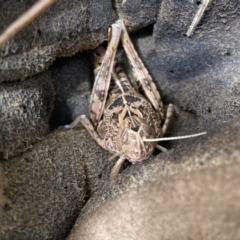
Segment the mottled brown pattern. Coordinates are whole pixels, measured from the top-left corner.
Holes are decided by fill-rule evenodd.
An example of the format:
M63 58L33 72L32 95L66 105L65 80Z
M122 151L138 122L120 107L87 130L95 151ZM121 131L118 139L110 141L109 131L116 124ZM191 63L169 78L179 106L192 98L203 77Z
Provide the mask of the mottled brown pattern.
M74 127L79 119L91 135L100 146L120 157L114 166L111 172L112 177L117 175L123 162L126 159L133 163L140 162L150 157L155 148L166 150L155 143L157 142L145 142L144 140L163 136L166 130L173 112L173 106L169 105L166 116L164 113L160 95L151 77L138 56L132 44L125 27L123 21L119 20L110 27L109 34L109 44L106 51L101 47L96 50L95 57L95 74L96 78L93 89L90 102L90 115L89 120L84 114L74 121L69 127ZM120 65L114 60L120 38L125 50L137 81L142 91L141 93L134 89Z

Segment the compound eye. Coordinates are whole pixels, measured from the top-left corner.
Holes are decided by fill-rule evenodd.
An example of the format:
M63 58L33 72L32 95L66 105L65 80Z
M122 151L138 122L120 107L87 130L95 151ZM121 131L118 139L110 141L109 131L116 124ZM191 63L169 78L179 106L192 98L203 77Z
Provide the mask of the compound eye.
M129 135L127 129L124 129L121 134L121 139L122 143L127 143L129 139Z
M148 126L144 124L142 126L142 130L145 136L147 137L151 136L151 128Z

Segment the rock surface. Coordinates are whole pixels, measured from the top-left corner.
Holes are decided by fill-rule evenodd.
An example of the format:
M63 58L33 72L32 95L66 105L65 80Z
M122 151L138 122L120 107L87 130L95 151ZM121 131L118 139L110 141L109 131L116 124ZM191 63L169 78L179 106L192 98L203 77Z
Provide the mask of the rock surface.
M49 72L44 72L29 78L25 81L5 82L0 85L0 138L0 153L7 159L12 156L16 156L18 154L23 152L32 147L33 143L42 138L49 133L49 120L53 109L54 93L51 77Z
M200 239L239 239L240 234L239 225L240 191L236 191L238 188L240 163L220 167L219 168L189 173L168 178L162 178L156 181L149 183L145 183L139 188L132 189L107 202L89 214L88 218L83 221L79 228L75 228L68 240L87 239L134 239Z
M107 38L107 27L118 17L124 18L130 30L136 30L157 20L155 24L131 35L136 48L161 92L164 104L174 103L177 111L166 136L177 136L205 131L209 133L199 138L162 143L169 151L165 153L155 152L152 157L141 164L131 165L127 161L119 175L113 180L109 179L109 173L116 160L108 161L111 154L101 149L81 126L69 131L55 129L60 126L69 123L79 115L88 112L89 98L93 82L91 51L80 53L72 57L57 59L48 70L28 78L23 81L5 82L0 85L2 96L11 96L16 102L5 100L5 104L0 105L1 110L12 124L8 126L5 118L1 118L0 143L4 151L10 146L16 146L17 157L1 161L2 171L0 189L0 229L0 239L65 239L68 234L68 239L96 239L101 233L104 239L118 239L123 236L127 239L145 239L149 235L152 239L213 238L217 235L221 239L239 239L239 233L239 176L239 132L240 86L239 82L240 48L238 28L240 4L237 0L231 2L212 0L191 38L185 36L187 30L200 5L200 1L183 0L180 4L177 0L150 1L134 1L115 1L67 2L59 1L12 40L5 44L1 50L1 66L0 79L6 81L23 78L46 69L59 56L69 56L78 51L95 47ZM21 107L26 100L27 106L28 118L35 122L35 130L29 135L29 127L21 116L15 124L15 113L25 114ZM14 6L13 14L6 14L6 25L29 6L19 3ZM124 54L120 54L121 61L130 75L130 69ZM30 95L28 85L34 84L37 95ZM30 140L28 146L34 146L23 154L19 150L25 151L26 139ZM39 119L37 114L43 108L45 115ZM23 97L13 92L22 88ZM14 86L10 92L5 86ZM45 129L43 133L39 129Z
M45 238L52 239L64 239L71 228L80 210L84 204L87 190L85 172L82 153L79 145L80 135L76 135L72 138L70 132L64 132L60 131L52 134L36 144L32 150L25 153L20 157L2 162L2 171L4 175L4 201L2 210L0 214L1 229L0 234L0 239L41 239Z
M96 48L100 44L107 39L107 29L116 19L120 18L126 20L126 23L133 31L154 22L156 18L160 0L153 0L150 2L147 0L140 0L132 2L128 1L116 1L115 3L109 0L84 0L80 1L74 0L69 1L59 0L54 3L48 10L37 18L12 39L0 47L0 82L24 78L47 69L52 62L58 57L66 56L70 56L80 51ZM30 7L35 1L19 1L15 0L11 2L0 0L0 16L5 17L0 22L0 33L20 15Z

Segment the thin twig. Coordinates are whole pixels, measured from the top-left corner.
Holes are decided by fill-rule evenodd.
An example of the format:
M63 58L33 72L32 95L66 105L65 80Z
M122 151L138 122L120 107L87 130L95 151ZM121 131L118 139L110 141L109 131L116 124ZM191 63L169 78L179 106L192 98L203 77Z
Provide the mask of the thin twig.
M16 20L10 25L4 31L0 36L0 46L17 34L18 32L33 20L39 15L52 4L55 0L39 0L38 2L33 5L30 9L25 12Z
M191 24L186 34L189 38L193 33L193 32L201 19L205 11L211 0L203 0L203 2L200 7Z

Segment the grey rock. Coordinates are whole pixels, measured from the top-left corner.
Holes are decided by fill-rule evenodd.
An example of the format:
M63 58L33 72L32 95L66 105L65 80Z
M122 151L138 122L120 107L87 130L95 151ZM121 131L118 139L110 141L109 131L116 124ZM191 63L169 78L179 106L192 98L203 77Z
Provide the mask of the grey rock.
M115 5L117 13L119 19L123 19L125 23L128 27L129 29L134 30L139 29L150 24L155 23L160 5L160 4L162 0L150 0L152 1L144 0L138 0L133 2L128 0L115 0Z
M107 239L105 240L116 239L151 239L155 240L160 239L217 239L226 240L230 238L235 240L239 239L239 210L240 206L239 201L240 194L239 183L239 175L240 163L224 166L214 169L206 169L201 171L183 174L177 176L166 178L162 178L156 181L149 183L145 183L139 188L132 189L124 193L119 195L94 211L73 231L68 240Z
M11 159L7 161L2 162L2 171L4 182L4 190L3 194L4 200L0 215L0 239L65 239L72 226L72 225L84 203L87 191L85 170L83 156L79 147L79 142L83 142L83 138L81 134L71 135L71 132L65 131L57 131L36 144L32 150L25 153L20 157Z
M92 65L88 59L86 54L81 53L71 58L65 58L59 59L53 64L49 70L29 78L24 81L7 82L0 84L0 100L1 104L0 119L1 126L0 133L0 151L5 159L21 153L32 147L34 143L48 134L54 129L65 124L69 123L74 119L81 114L88 114L89 97L92 84Z
M111 1L76 1L74 0L70 1L58 1L45 12L24 29L13 39L4 44L1 50L1 73L0 77L1 81L13 80L29 76L44 70L58 57L63 56L70 56L79 51L96 47L100 43L106 39L108 26L116 19L111 5ZM31 5L24 2L16 4L16 8L12 8L14 2L9 3L3 2L4 8L1 9L6 17L1 27L2 31L6 27Z
M11 157L23 152L32 147L34 143L49 133L49 120L53 107L54 93L50 72L45 72L31 77L25 81L8 82L0 84L0 152L3 156L5 158Z
M156 25L154 27L154 33L153 40L151 37L138 40L138 49L144 58L147 66L157 82L167 102L171 102L186 110L190 111L200 118L199 129L211 129L221 123L232 119L239 114L240 105L239 96L239 85L240 43L239 39L240 33L236 27L240 22L238 15L240 9L240 5L239 1L211 1L209 7L205 13L202 20L191 38L186 37L185 34L194 16L195 9L198 7L195 1L190 1L186 0L181 2L177 1L163 1L161 7Z
M73 0L69 1L61 0L55 2L47 11L37 18L12 39L3 45L0 49L0 82L24 78L44 70L58 57L65 56L70 56L80 51L94 48L107 39L107 29L112 23L120 17L128 23L132 30L135 30L154 22L156 18L159 4L159 0L150 1L140 0L132 2L126 1L117 1L114 5L112 1L106 0L79 1ZM16 1L12 2L0 1L0 15L4 17L4 21L0 21L0 31L2 31L20 15L30 7L34 1L20 2Z

